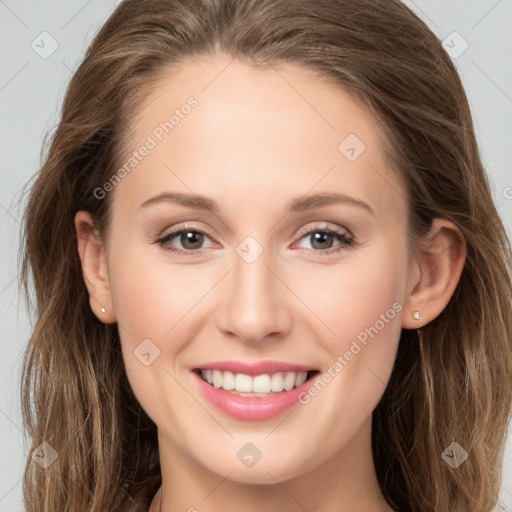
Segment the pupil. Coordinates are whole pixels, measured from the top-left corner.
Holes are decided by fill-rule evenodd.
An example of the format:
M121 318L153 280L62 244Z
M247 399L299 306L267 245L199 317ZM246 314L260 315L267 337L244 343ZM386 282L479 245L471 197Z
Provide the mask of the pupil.
M324 243L329 242L329 246L332 243L333 235L329 233L323 233L317 232L312 234L313 238L312 248L323 249L327 248L325 247L315 247L315 243L317 242Z
M191 232L186 232L188 233L183 233L182 236L181 242L184 248L193 249L197 249L196 245L202 246L202 239L203 235L201 233ZM194 240L195 237L198 237L198 240ZM193 246L187 246L187 244L191 244Z

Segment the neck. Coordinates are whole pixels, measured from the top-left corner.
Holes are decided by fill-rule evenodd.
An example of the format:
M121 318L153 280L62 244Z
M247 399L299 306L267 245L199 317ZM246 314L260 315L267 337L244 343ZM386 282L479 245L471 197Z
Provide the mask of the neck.
M356 512L393 512L392 508L385 502L376 477L371 450L371 419L350 441L342 450L312 469L285 481L274 480L269 484L249 484L230 480L228 475L219 475L202 466L178 449L169 439L159 436L160 458L161 457L163 500L157 492L149 512L171 512L178 510L193 512L234 512L242 509L246 512L280 512L288 510L325 512L335 510Z

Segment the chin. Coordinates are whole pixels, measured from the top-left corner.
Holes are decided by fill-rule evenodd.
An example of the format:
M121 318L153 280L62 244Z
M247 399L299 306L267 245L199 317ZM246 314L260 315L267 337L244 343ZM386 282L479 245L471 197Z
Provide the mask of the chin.
M297 477L306 472L303 467L299 471L300 462L291 460L287 461L283 460L283 456L279 456L279 460L271 460L263 461L263 457L251 467L245 467L244 464L237 459L235 464L226 464L221 461L219 465L211 466L211 460L207 468L212 471L224 477L228 474L227 478L231 481L243 484L264 485L273 485L278 482L281 483Z

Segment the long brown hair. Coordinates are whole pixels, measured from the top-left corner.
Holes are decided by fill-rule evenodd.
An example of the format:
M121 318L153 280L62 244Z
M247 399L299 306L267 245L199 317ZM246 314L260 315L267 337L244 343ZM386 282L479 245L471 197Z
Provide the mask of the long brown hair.
M31 278L35 289L35 326L25 353L21 386L23 415L31 446L24 473L24 496L27 512L146 511L161 482L156 427L134 397L124 371L116 325L104 325L91 312L77 249L74 216L79 209L91 211L104 238L108 235L110 196L101 201L94 194L118 169L136 109L171 66L185 65L188 58L223 54L258 65L292 62L316 71L326 79L355 94L379 118L388 161L404 181L409 207L409 242L414 248L437 216L456 223L467 243L467 259L458 285L444 312L418 332L403 329L393 375L374 413L372 440L375 465L381 489L388 502L397 509L427 512L491 512L498 500L504 447L512 400L511 246L494 205L475 136L468 102L457 71L438 39L415 14L398 0L123 0L93 40L68 87L60 120L31 191L24 219L21 280L28 298ZM56 460L44 471L32 458L33 451L45 441L59 454ZM441 455L455 441L469 453L468 459L454 471Z

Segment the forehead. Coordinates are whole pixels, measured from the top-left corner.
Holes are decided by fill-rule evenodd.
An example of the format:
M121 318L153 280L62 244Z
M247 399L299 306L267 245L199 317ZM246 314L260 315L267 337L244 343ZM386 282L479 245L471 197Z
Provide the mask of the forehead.
M129 123L129 142L124 164L131 153L148 144L153 147L137 162L115 194L124 189L139 203L163 187L206 195L216 190L225 197L259 200L253 191L264 189L287 202L287 195L302 195L309 192L331 190L364 196L375 204L377 210L387 208L390 203L404 200L397 176L387 168L382 147L383 140L376 117L349 92L324 80L314 71L290 63L260 67L222 57L190 61L164 74L145 99Z
M244 133L250 133L252 129L265 128L269 135L280 127L295 128L292 133L308 131L310 137L327 138L326 142L335 142L347 130L352 130L370 142L378 132L366 134L378 124L377 118L350 92L328 81L314 71L293 63L256 65L219 56L214 58L193 60L164 72L156 82L133 114L130 130L134 138L142 139L144 135L151 133L158 123L165 122L192 97L196 99L200 108L194 109L194 119L206 129L232 129L232 135L236 135L234 128L244 128ZM178 130L174 130L172 136L178 135ZM139 92L144 96L144 89Z

